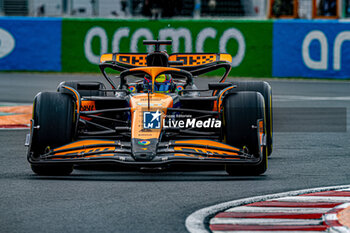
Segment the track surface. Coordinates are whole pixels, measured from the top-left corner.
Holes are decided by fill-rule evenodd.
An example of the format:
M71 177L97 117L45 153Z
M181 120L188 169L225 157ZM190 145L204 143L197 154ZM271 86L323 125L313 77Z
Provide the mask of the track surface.
M70 177L38 177L32 173L26 160L26 150L23 145L27 131L0 130L0 232L185 232L185 220L188 215L198 209L218 203L236 199L306 188L335 185L348 184L350 179L349 167L350 161L350 135L349 130L350 82L307 81L279 80L269 80L273 90L275 107L347 107L348 132L332 133L309 133L275 132L274 137L274 152L270 158L268 171L263 176L253 177L228 177L224 171L216 170L206 171L197 169L193 171L172 170L159 173L143 173L131 170L124 171L76 169ZM101 79L96 76L86 75L62 75L11 73L0 73L0 102L30 103L37 92L44 90L54 91L59 82L64 80ZM199 87L204 87L207 82L214 79L201 79ZM284 120L276 118L276 123Z

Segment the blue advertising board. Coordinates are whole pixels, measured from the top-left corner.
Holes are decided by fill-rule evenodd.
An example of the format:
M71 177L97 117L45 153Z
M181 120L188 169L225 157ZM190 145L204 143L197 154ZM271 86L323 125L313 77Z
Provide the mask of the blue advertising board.
M274 23L273 34L273 76L278 77L305 77L328 78L337 78L339 79L350 78L350 22L344 22L336 20L279 20Z
M62 22L61 18L39 18L17 17L0 17L0 70L8 70L51 71L61 71L61 26Z

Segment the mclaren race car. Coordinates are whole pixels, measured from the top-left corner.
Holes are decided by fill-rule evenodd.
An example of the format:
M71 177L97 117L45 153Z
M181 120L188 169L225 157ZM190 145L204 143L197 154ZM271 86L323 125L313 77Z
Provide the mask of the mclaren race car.
M28 150L27 157L33 172L39 175L69 175L73 170L73 165L90 164L120 164L148 168L163 167L173 164L187 164L224 165L228 175L259 175L267 170L267 157L272 153L272 116L271 87L267 82L257 81L224 82L231 69L232 56L228 54L203 53L185 54L169 54L165 51L161 51L161 46L171 45L171 41L163 40L146 40L143 44L154 46L154 51L147 54L138 53L112 54L103 54L100 59L100 70L111 87L107 89L102 82L80 81L67 81L60 84L56 92L41 92L36 95L33 106L33 117L31 121L31 130L26 139ZM195 77L221 68L225 72L219 82L209 83L207 88L198 89L195 83ZM118 77L111 77L106 73L107 68L120 72Z

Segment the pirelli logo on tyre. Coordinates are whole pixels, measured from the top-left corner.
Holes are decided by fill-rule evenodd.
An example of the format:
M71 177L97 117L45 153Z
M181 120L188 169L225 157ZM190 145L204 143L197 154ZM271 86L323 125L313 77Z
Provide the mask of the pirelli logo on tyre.
M189 55L171 55L169 58L170 61L181 61L183 62L183 66L194 66L206 64L211 63L217 61L218 55L216 54L191 54Z

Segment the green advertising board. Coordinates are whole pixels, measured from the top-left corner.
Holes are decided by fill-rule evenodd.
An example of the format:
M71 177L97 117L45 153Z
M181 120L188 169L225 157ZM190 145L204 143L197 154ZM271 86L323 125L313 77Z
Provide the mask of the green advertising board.
M98 72L99 55L105 53L118 52L122 53L135 52L146 52L148 48L141 43L145 39L169 39L173 40L173 46L168 48L168 53L187 52L201 52L230 53L233 57L231 76L271 77L272 73L272 21L222 20L162 20L158 21L144 20L87 19L63 19L62 28L62 72Z

